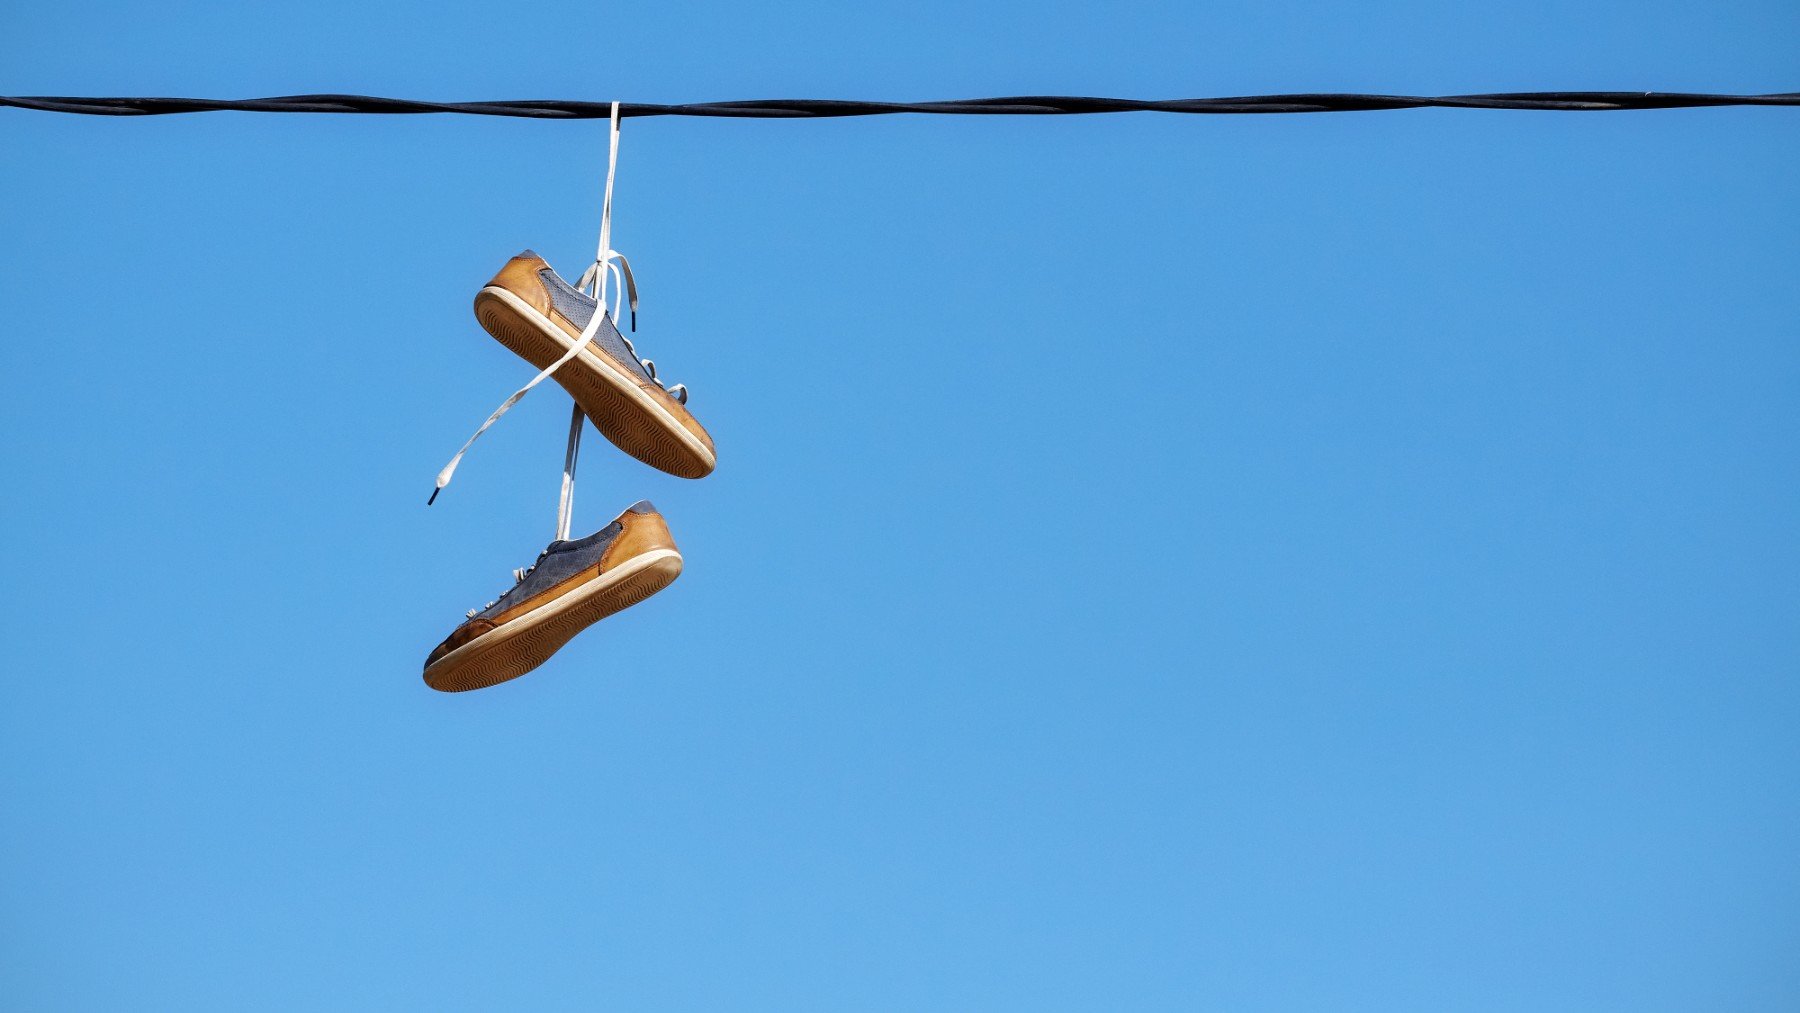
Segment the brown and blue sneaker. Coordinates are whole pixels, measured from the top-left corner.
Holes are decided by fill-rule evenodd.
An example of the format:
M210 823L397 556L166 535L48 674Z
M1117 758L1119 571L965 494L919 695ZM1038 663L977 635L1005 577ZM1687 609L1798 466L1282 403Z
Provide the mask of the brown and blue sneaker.
M674 581L682 569L683 560L671 537L666 522L649 502L639 501L599 531L582 539L553 541L530 568L515 572L516 586L482 609L469 612L467 621L431 652L424 667L423 680L433 689L450 692L482 688L519 677L538 667L582 630L653 595Z
M662 471L685 478L702 478L713 470L717 459L712 439L687 408L687 390L680 385L664 389L652 360L640 358L632 342L619 331L611 314L592 296L562 279L537 253L526 251L512 258L475 297L475 313L485 331L542 371L551 367L580 342L597 313L601 317L587 346L551 376L568 391L592 423L612 443L631 456Z

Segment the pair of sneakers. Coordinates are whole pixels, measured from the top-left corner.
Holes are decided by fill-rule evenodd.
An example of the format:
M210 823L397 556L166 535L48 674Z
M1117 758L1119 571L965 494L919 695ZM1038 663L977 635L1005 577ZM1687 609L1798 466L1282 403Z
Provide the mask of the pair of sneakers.
M539 256L529 250L513 257L477 295L474 307L478 321L491 336L538 368L560 384L601 434L625 453L666 473L697 479L712 472L716 458L712 438L689 411L684 387L665 388L658 379L654 363L639 357L603 302L603 285L596 284L593 296L563 279ZM584 538L567 539L565 498L564 530L527 569L515 571L516 585L482 609L476 611L428 655L422 676L430 687L444 691L473 690L509 680L535 669L583 629L659 592L680 574L683 562L664 519L648 501L635 503L602 529ZM628 267L620 280L633 289ZM455 461L438 480L441 489Z

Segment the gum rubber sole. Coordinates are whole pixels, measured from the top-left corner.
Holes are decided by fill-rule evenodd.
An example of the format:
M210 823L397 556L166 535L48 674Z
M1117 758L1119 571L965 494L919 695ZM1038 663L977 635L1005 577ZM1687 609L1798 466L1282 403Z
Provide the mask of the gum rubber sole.
M604 574L583 587L499 627L446 655L424 671L424 681L434 689L450 693L489 687L521 676L541 665L583 629L648 598L672 583L682 571L682 558L674 549L658 549L633 558L612 574Z
M611 365L596 351L589 347L551 376L567 390L601 434L625 453L657 469L684 478L701 478L714 470L714 455L648 394L639 388L636 380ZM475 310L479 323L492 337L540 370L559 360L576 339L503 287L488 286L476 295Z

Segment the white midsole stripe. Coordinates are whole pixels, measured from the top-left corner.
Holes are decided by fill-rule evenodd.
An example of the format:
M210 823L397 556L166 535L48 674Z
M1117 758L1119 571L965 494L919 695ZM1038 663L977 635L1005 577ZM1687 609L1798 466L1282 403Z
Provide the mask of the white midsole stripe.
M663 420L666 427L698 457L710 466L715 460L714 455L665 408L640 388L634 378L622 372L590 344L576 358L593 366L616 388ZM497 298L536 326L566 352L577 340L510 290L497 286L487 286L481 291Z

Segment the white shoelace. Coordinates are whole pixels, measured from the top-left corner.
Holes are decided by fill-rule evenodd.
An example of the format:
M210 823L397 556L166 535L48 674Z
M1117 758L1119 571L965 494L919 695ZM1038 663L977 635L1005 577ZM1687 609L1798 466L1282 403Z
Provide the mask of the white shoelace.
M504 401L467 440L438 475L428 506L449 483L462 459L477 440L531 390L578 355L593 342L609 315L616 320L628 297L633 330L638 307L637 287L627 258L611 247L612 202L620 133L620 103L614 102L611 107L608 161L596 258L581 277L576 289L596 299L595 312L577 340L559 359L544 369ZM563 499L559 509L558 538L567 538L569 505L572 499L574 457L580 434L580 408L571 427L570 448L566 460ZM659 385L653 361L639 357L630 339L621 334L627 348ZM678 384L667 390L683 404L688 400L686 386ZM609 281L612 288L610 314L608 304Z
M570 538L576 468L585 417L577 404L573 407L566 450L556 532L556 540L565 541ZM518 580L522 582L527 571L517 574Z
M568 541L570 534L576 466L585 418L579 406L573 406L563 473L562 488L559 504L556 541ZM530 566L512 570L515 586L523 582L549 552L547 547ZM482 611L494 607L499 598L486 603L478 609L470 609L465 614L467 618L473 619Z

